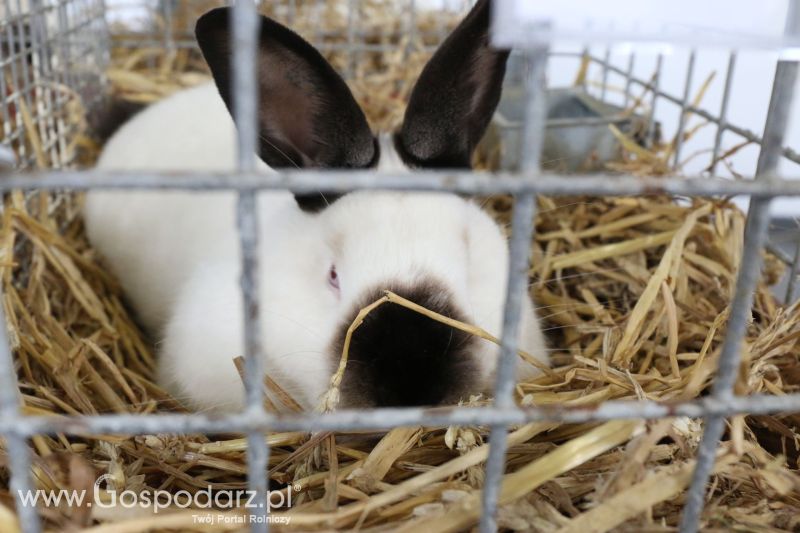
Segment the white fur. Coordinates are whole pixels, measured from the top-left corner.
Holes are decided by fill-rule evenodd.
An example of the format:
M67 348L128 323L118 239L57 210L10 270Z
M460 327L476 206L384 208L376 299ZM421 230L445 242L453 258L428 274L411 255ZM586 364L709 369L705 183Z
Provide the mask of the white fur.
M268 373L307 408L313 408L326 388L337 356L327 353L334 335L364 288L391 280L412 282L423 276L436 278L447 285L469 321L499 336L507 272L507 244L498 225L476 205L450 194L360 192L348 194L315 216L300 212L289 192L262 193L258 200L260 234L261 328ZM242 407L243 388L231 359L242 354L242 306L238 283L239 262L234 193L144 192L90 192L84 212L89 237L119 278L142 323L160 340L159 380L173 394L198 410L228 411ZM183 91L145 110L122 128L107 144L98 166L110 170L231 170L234 166L234 125L213 84ZM548 356L530 300L525 298L521 347L545 362ZM478 355L485 389L490 389L498 351L494 345L481 341ZM383 141L379 170L398 170L400 163L389 142ZM335 262L342 290L339 295L328 286L327 273ZM521 372L531 374L532 367L520 365Z

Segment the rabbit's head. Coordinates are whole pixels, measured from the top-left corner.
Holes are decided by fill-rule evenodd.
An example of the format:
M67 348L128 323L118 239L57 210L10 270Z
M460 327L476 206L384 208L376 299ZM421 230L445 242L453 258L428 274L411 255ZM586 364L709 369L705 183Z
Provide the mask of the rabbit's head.
M266 327L265 342L280 352L280 374L311 396L324 390L339 361L346 332L360 310L390 290L436 313L500 334L508 266L508 247L500 227L474 203L450 193L359 192L339 196L323 193L294 196L303 214L292 238L293 268L280 268L287 281L265 280L265 296L280 299L265 306L279 306L319 334L319 341L302 337L302 329ZM345 82L315 48L291 31L266 17L261 22L258 65L260 158L273 168L382 169L469 168L472 153L488 125L499 100L508 52L492 49L489 42L490 1L480 0L425 67L412 93L401 129L390 136L375 136ZM498 347L406 308L388 302L372 311L353 335L342 390L343 406L433 405L452 401L490 388L497 359ZM206 13L197 24L197 38L226 106L232 109L229 9L223 8ZM542 360L547 360L541 333L529 299L524 297L521 347ZM287 354L299 352L295 364Z

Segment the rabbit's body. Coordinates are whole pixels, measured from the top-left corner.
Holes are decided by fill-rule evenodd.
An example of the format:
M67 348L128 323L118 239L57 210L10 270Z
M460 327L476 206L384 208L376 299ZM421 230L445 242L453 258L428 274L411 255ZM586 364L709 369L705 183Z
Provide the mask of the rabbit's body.
M314 408L338 363L344 334L358 311L390 289L432 310L500 334L508 264L507 244L497 224L476 205L449 193L354 192L341 198L320 195L294 196L286 191L260 192L257 203L260 235L260 324L268 374L306 408ZM142 323L160 344L159 380L177 397L199 410L232 410L242 405L243 389L232 359L242 354L243 309L239 285L240 257L235 220L235 192L90 192L84 213L89 237L120 279ZM399 171L408 162L416 166L444 166L467 159L488 120L485 112L461 128L471 135L460 141L445 130L427 137L432 118L411 113L415 105L429 107L428 95L411 102L401 134L374 138L346 88L300 38L265 18L262 39L274 39L264 60L279 59L262 85L261 157L274 166L315 166ZM354 335L342 392L344 406L427 405L453 401L490 388L499 349L393 304L385 304L371 313ZM140 113L108 142L98 166L107 170L228 171L235 167L235 127L226 108L226 62L215 55L228 27L226 10L216 10L198 23L198 37L223 98L211 84L183 91ZM546 349L530 300L524 299L520 347L546 362ZM488 24L488 1L481 0L464 25ZM292 102L309 84L315 86L312 99ZM335 95L320 101L320 86ZM278 68L288 62L300 62L288 72ZM519 365L522 373L532 373L531 365ZM446 109L451 121L460 114ZM323 116L314 112L330 104Z
M176 291L193 267L210 259L239 257L235 229L236 194L232 192L140 191L114 191L110 192L93 192L87 196L85 211L87 231L91 241L103 254L125 285L126 293L140 316L140 320L149 330L162 333L175 301ZM119 171L191 171L226 172L234 170L236 165L235 126L214 84L209 83L182 91L151 106L134 117L106 144L97 165L101 169ZM287 190L259 194L259 212L272 214L289 225L300 224L307 216L297 208L292 195ZM275 238L269 224L262 224L262 238L268 243ZM272 172L267 165L258 159L257 165L260 171Z

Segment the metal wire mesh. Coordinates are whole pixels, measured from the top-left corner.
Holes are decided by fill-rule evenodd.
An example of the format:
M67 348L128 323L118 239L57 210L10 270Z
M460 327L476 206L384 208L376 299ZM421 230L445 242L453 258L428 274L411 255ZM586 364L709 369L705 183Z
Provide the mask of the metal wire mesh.
M549 52L544 47L526 51L528 97L523 130L524 152L518 172L487 177L464 173L420 173L412 177L349 172L330 182L331 172L289 172L266 176L253 173L251 153L256 145L254 63L256 45L255 4L237 1L234 32L236 109L239 127L239 161L237 179L217 174L168 176L153 173L122 176L93 171L45 172L7 177L0 181L0 190L123 188L235 189L239 192L238 226L243 254L242 292L244 297L247 407L244 413L221 419L200 414L144 416L22 417L19 410L14 365L4 329L0 330L0 434L5 438L12 472L11 486L16 496L30 488L30 460L26 439L37 434L70 433L245 432L248 436L249 487L263 504L267 491L266 467L269 451L261 432L268 430L353 430L405 425L490 425L491 449L487 464L481 530L495 531L498 494L504 466L507 430L511 425L540 420L583 422L621 418L706 417L707 424L681 529L690 533L698 528L705 489L726 417L734 414L800 411L800 395L735 397L733 391L740 351L760 266L760 253L745 254L740 270L726 339L712 396L695 401L670 405L648 402L608 402L593 408L519 407L513 403L513 363L522 294L527 281L528 243L531 239L536 194L571 195L577 192L620 196L659 191L673 195L704 196L750 194L754 199L749 212L745 249L758 250L765 246L769 201L775 195L800 196L800 183L776 178L777 166L782 157L800 163L800 155L784 145L787 111L793 97L798 63L779 63L763 137L727 122L727 109L737 55L730 53L720 113L714 114L689 102L695 55L690 55L683 94L676 97L660 89L661 55L652 81L634 77L635 54L630 54L626 69L611 64L608 52L597 58L587 50L582 54L602 71L602 79L619 74L625 81L625 101L629 102L634 86L649 90L651 120L660 103L671 103L681 109L675 160L680 160L681 140L689 112L717 125L710 161L712 173L720 158L722 133L729 132L762 146L756 180L735 181L706 178L649 180L598 175L562 177L540 171L540 138L546 122L544 111L544 74ZM296 192L316 190L324 179L327 189L346 191L361 188L443 190L464 193L510 193L516 195L508 290L494 406L480 409L388 409L280 416L263 411L260 359L261 341L257 325L258 243L254 196L259 189L289 188ZM65 87L78 92L89 105L101 97L102 73L108 54L103 0L5 0L0 11L0 79L2 128L0 141L18 151L20 168L70 166L69 127L63 117ZM123 46L194 46L189 37L170 31L174 2L142 2L162 15L154 23L164 37L150 41L133 36L119 41ZM346 43L337 45L350 54L350 73L357 53L375 49L361 40L357 24L358 1L350 0ZM40 531L37 510L18 501L17 509L25 532ZM800 255L781 257L792 266L788 297L794 295ZM39 148L25 141L25 129L35 129L41 141ZM414 28L415 1L409 0L409 28ZM297 4L293 1L284 4L289 21ZM267 521L256 521L252 531L266 531Z
M108 43L103 0L5 0L0 6L0 94L2 101L0 108L0 143L13 147L18 155L20 168L40 167L59 168L71 165L74 155L70 145L76 133L74 123L68 119L69 107L77 101L76 94L87 108L95 105L102 96L103 73L108 53Z

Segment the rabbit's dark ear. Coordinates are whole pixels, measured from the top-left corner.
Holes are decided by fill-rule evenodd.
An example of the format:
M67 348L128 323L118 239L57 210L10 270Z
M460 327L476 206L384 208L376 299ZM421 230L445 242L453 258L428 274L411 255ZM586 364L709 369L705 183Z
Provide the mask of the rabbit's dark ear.
M258 58L259 124L259 157L273 168L369 168L378 162L378 146L365 117L345 82L315 48L289 29L266 17L261 17ZM195 33L201 50L210 68L219 91L229 110L233 111L231 32L230 28L231 8L219 8L204 14L197 22ZM298 205L305 210L317 211L335 198L319 194L297 196Z
M490 48L489 36L491 0L479 0L472 10L440 47L426 66L412 92L402 128L396 138L396 146L408 165L431 168L469 168L472 153L484 133L499 102L509 51Z

